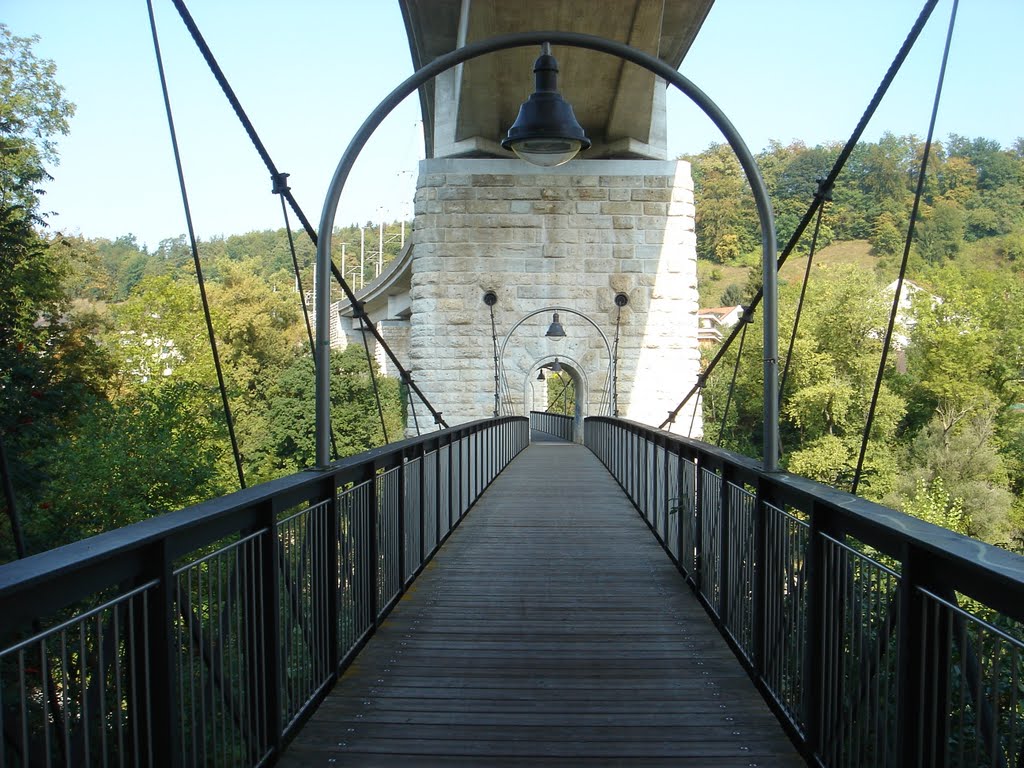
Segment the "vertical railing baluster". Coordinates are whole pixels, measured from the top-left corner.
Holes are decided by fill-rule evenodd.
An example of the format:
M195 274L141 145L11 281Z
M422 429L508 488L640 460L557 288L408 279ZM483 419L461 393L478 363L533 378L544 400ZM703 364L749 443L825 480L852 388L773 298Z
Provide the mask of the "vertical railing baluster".
M753 647L750 651L750 657L755 673L759 679L764 679L766 646L765 616L767 608L766 560L767 544L767 517L765 508L766 504L774 504L773 487L765 478L761 477L758 482L753 512L753 566L751 575L753 596L752 609L752 627Z
M397 522L398 556L398 585L399 593L403 592L405 588L407 572L406 557L406 531L405 518L407 510L407 486L406 467L409 460L404 450L398 457L397 480Z
M427 508L426 485L426 459L429 443L424 442L419 444L417 449L419 461L417 472L418 476L418 510L419 548L417 565L415 571L418 572L426 558L426 522Z
M707 512L704 507L705 496L704 491L704 468L705 460L702 454L694 455L694 477L695 509L693 537L693 547L694 551L692 581L697 594L702 594L704 590L703 578L704 548L703 534L704 526L704 519Z
M340 619L340 578L342 571L342 562L340 548L340 530L338 508L338 476L331 472L323 486L323 498L327 499L325 530L326 538L324 564L325 569L327 610L326 609L327 631L327 660L332 685L337 678L341 656Z
M182 765L183 754L180 745L180 732L181 726L179 701L180 691L176 682L175 621L175 581L166 539L161 539L152 546L145 561L151 570L148 575L158 581L149 597L149 610L145 617L145 636L148 641L149 670L140 670L140 679L147 679L148 711L147 716L150 725L148 751L158 768L177 768ZM81 665L83 699L85 687L84 656ZM83 719L80 727L87 730L90 724Z
M808 730L807 740L815 754L823 754L824 736L822 725L822 714L830 703L824 702L825 670L825 657L827 641L827 629L824 621L828 613L826 581L825 541L822 534L827 532L825 518L828 510L818 504L812 504L811 508L805 562L805 568L808 598L804 682L806 690L804 720Z
M265 697L263 720L264 733L267 745L275 752L281 748L283 727L283 680L281 660L282 638L282 602L280 598L280 550L276 528L276 520L279 509L275 499L256 510L256 518L265 530L258 540L260 568L257 578L260 584L260 607L262 625L255 628L259 645L249 666L259 669L262 673L259 685L252 688L251 693L263 690Z
M733 494L732 490L734 477L731 465L725 463L720 470L718 537L718 559L717 578L718 614L723 626L727 627L731 625L731 614L733 609L731 597L733 587L732 578L732 568L733 564L730 551L732 534L731 523L733 518L740 518L739 514L733 515L731 505Z

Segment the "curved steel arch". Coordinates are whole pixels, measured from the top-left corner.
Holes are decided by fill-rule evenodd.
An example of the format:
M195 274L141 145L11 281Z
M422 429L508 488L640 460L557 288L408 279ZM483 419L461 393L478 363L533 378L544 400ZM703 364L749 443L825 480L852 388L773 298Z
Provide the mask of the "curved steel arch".
M762 236L762 268L764 319L764 401L763 405L764 455L763 466L766 471L776 471L778 462L778 360L776 238L773 212L766 188L755 159L734 126L713 101L688 79L660 59L620 42L586 34L561 31L539 31L503 35L472 43L439 57L418 70L388 94L360 126L340 160L327 191L320 221L316 263L316 464L324 467L329 463L330 387L329 383L330 319L330 252L333 227L342 190L357 157L374 131L400 102L429 80L459 64L486 54L510 48L540 45L545 42L594 50L631 62L659 76L689 97L717 126L737 156L754 194Z
M504 355L507 344L514 332L525 322L531 318L546 312L567 312L583 318L597 331L604 343L607 351L609 362L609 374L605 389L608 395L612 385L614 372L613 368L614 362L610 344L607 337L595 321L580 311L564 306L549 306L532 311L521 318L507 333L502 342L499 353L499 369L502 380L508 382L505 374ZM611 404L615 394L611 394L608 399L610 409L613 409ZM553 355L557 358L562 356Z

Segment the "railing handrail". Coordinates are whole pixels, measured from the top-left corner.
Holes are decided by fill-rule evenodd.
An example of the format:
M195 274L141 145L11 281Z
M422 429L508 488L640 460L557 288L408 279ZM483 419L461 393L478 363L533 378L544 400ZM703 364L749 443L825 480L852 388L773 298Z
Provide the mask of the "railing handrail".
M139 573L138 559L150 547L163 543L171 543L170 558L203 545L194 533L210 528L209 540L213 541L238 527L226 525L239 515L273 502L286 505L303 502L311 488L335 478L341 483L357 480L365 467L390 468L411 452L425 453L491 426L523 419L512 415L470 422L418 437L397 441L335 462L321 470L309 469L174 511L160 514L148 519L17 560L0 566L0 614L12 625L20 620L62 608L94 592L95 581L82 575L98 570L129 575ZM40 596L37 590L40 584L57 580L62 588ZM24 598L29 592L32 599L25 603Z
M786 490L787 495L803 497L807 503L822 504L840 516L844 531L891 556L900 557L899 547L907 546L949 562L958 569L955 589L982 601L1018 621L1024 622L1024 556L961 534L822 483L784 471L765 473L760 462L740 454L693 439L653 428L648 425L611 417L595 416L586 418L588 422L602 422L616 425L663 446L674 444L695 455L700 454L711 465L729 464L737 480L755 485L760 481Z

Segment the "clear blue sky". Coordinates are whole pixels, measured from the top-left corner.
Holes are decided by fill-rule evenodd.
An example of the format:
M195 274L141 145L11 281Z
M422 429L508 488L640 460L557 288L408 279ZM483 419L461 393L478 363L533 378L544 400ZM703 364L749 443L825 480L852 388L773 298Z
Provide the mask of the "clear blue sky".
M40 35L36 55L52 59L77 111L44 201L56 229L109 238L132 232L150 247L185 230L144 0L5 0L2 19L17 36ZM191 0L189 8L279 168L290 173L293 192L315 225L333 168L357 127L387 92L413 71L398 4L393 0ZM841 142L849 135L919 11L919 0L778 0L717 0L681 70L720 105L755 152L772 141ZM263 166L168 1L154 0L196 229L200 238L282 226L281 211ZM961 3L937 130L940 139L951 133L995 139L1006 147L1024 134L1023 0L976 0ZM422 154L418 102L414 97L393 114L362 153L343 197L338 223L407 216L416 162ZM951 0L942 0L921 40L866 136L873 141L884 131L925 136ZM721 139L715 128L678 93L669 94L670 153L696 152Z

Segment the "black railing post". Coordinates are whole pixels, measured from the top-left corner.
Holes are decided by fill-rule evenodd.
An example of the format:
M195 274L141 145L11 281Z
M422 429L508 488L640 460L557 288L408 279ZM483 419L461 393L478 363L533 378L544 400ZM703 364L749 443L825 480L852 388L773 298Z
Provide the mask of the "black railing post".
M753 647L751 651L751 658L757 678L763 680L766 647L765 636L765 617L767 605L766 558L767 548L767 517L764 505L774 502L773 490L774 486L762 475L758 481L753 514L753 550L752 589L753 593L752 612Z
M143 705L149 707L152 727L150 743L146 746L158 768L177 768L182 765L181 730L179 699L180 691L177 683L176 654L174 646L175 606L175 580L171 561L167 549L168 539L162 539L154 544L146 561L152 569L151 576L158 582L147 598L148 610L146 617L149 644L142 656L148 655L150 670L143 670L136 679L145 680L148 673L149 683L145 695L149 700ZM145 690L140 684L139 690Z
M327 572L323 575L326 591L328 625L327 629L328 643L328 667L331 671L332 680L336 679L341 659L339 630L340 620L340 580L341 568L337 476L332 472L325 481L323 498L327 499L326 522L326 549L324 563Z
M806 710L803 714L807 733L807 740L812 754L821 755L824 745L823 714L826 703L824 699L824 671L827 630L825 623L827 612L827 593L825 580L824 533L824 517L827 513L826 509L816 503L811 505L807 550L805 558L805 576L807 587L807 622L804 679Z
M732 607L730 598L731 578L731 558L730 554L732 513L731 512L731 489L733 474L730 465L726 464L721 467L720 474L720 498L718 569L718 609L719 617L724 626L728 626Z
M942 621L937 618L950 610L938 602L934 604L935 619L929 623L928 599L919 588L932 579L926 554L904 545L900 587L899 659L900 665L897 712L900 726L898 730L900 764L909 767L917 765L932 768L943 768L947 765L948 715L946 708L950 691L951 633L941 629L952 620Z
M276 526L278 503L275 499L262 505L256 514L260 524L265 530L258 540L262 567L259 576L261 587L261 599L260 610L262 621L258 630L261 634L258 655L250 661L250 666L263 671L260 687L249 688L251 692L264 689L266 697L264 713L266 734L268 745L274 753L278 752L282 743L283 725L281 648L282 644L280 598L280 550Z
M397 490L398 502L397 518L398 560L398 579L399 593L404 592L405 588L407 572L406 557L407 550L406 535L407 493L407 479L406 474L408 463L408 458L404 450L398 456L398 486Z
M370 597L370 627L375 631L378 625L378 619L380 608L381 581L380 574L380 557L378 535L380 505L377 467L372 462L364 468L364 479L368 481L369 493L369 508L367 533Z
M662 439L659 446L660 454L663 458L663 463L661 505L661 511L664 528L662 538L663 543L667 549L671 552L671 545L668 540L669 538L669 518L671 489L670 456L669 447L666 440Z
M703 465L705 461L702 454L697 454L694 458L694 491L695 495L694 536L693 544L694 552L692 582L697 593L703 594L703 580L702 573L703 569L704 553L703 531L705 514L704 479Z
M435 466L435 491L434 498L435 532L434 540L430 550L432 554L439 544L441 539L442 500L442 462L443 438L438 438Z
M681 444L676 443L675 453L677 460L677 492L676 507L677 529L676 538L677 564L685 575L692 578L693 574L687 572L684 557L684 531L685 523L684 514L689 514L689 505L684 497L685 485L684 481L686 464L684 458Z
M418 506L419 546L418 561L415 571L418 572L426 558L426 544L425 540L426 532L425 520L427 513L426 478L426 466L427 443L420 443L418 449L419 455L418 478L419 492L418 490L419 501Z

